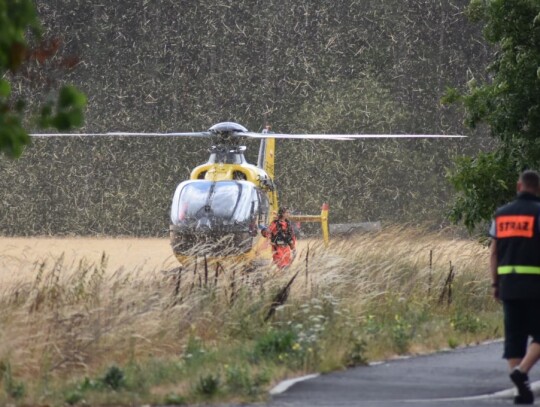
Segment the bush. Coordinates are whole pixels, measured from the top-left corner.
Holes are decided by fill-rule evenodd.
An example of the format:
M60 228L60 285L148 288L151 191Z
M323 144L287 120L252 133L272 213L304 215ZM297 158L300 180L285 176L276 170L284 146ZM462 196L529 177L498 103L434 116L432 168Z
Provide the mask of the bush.
M114 390L118 390L121 388L125 387L125 376L123 372L119 367L115 366L111 366L107 371L101 380L104 385Z

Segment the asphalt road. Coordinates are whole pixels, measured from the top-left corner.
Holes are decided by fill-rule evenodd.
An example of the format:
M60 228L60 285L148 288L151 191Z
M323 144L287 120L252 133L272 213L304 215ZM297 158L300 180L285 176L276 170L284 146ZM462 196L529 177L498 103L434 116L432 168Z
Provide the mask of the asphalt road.
M389 361L378 365L354 368L348 370L324 375L295 384L283 393L273 396L269 406L274 407L341 406L361 406L386 407L409 406L454 406L458 407L467 406L483 407L513 405L513 389L509 379L505 360L501 359L502 351L502 342L492 343L429 355ZM540 404L540 383L534 383L533 388L537 396L537 404ZM533 369L530 376L532 382L540 379L540 374Z

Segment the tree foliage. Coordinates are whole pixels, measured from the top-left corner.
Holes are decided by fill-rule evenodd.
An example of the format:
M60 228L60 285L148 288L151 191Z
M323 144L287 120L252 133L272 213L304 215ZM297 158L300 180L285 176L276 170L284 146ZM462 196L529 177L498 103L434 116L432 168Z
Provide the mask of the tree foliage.
M27 36L29 30L36 38L40 38L41 30L32 0L0 0L0 151L6 152L8 156L17 157L22 153L23 146L29 143L29 137L24 127L25 105L25 100L21 98L13 101L11 85L9 78L17 73L25 62L30 62L32 54ZM37 116L37 124L43 128L53 127L59 130L68 130L73 127L82 125L83 119L83 109L86 104L86 97L72 86L63 86L56 102L52 99L46 102Z
M484 22L484 37L498 49L493 62L488 67L489 79L480 85L474 77L468 83L468 89L464 94L449 88L444 99L445 102L460 102L466 110L465 124L472 129L477 129L482 124L487 125L491 135L497 142L494 151L482 153L472 158L462 158L457 161L455 170L448 177L458 193L452 212L453 221L463 221L470 231L481 221L489 220L497 206L511 198L515 191L514 186L520 171L529 168L539 168L540 161L540 2L533 0L472 0L468 9L469 17L474 21Z

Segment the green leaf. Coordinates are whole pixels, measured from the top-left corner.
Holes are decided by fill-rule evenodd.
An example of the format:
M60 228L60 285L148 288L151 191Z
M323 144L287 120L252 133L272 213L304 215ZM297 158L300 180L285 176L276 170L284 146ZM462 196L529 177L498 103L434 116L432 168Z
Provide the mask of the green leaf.
M5 98L9 97L9 96L11 92L11 87L8 81L4 79L0 79L0 97L4 97Z

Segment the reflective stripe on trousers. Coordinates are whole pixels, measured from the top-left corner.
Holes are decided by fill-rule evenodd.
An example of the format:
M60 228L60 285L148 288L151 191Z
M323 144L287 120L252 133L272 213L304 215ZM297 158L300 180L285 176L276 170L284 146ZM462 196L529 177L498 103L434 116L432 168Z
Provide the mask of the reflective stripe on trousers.
M540 275L540 267L538 266L527 266L513 265L510 265L506 266L500 266L497 268L497 272L499 275L512 274L535 274Z

